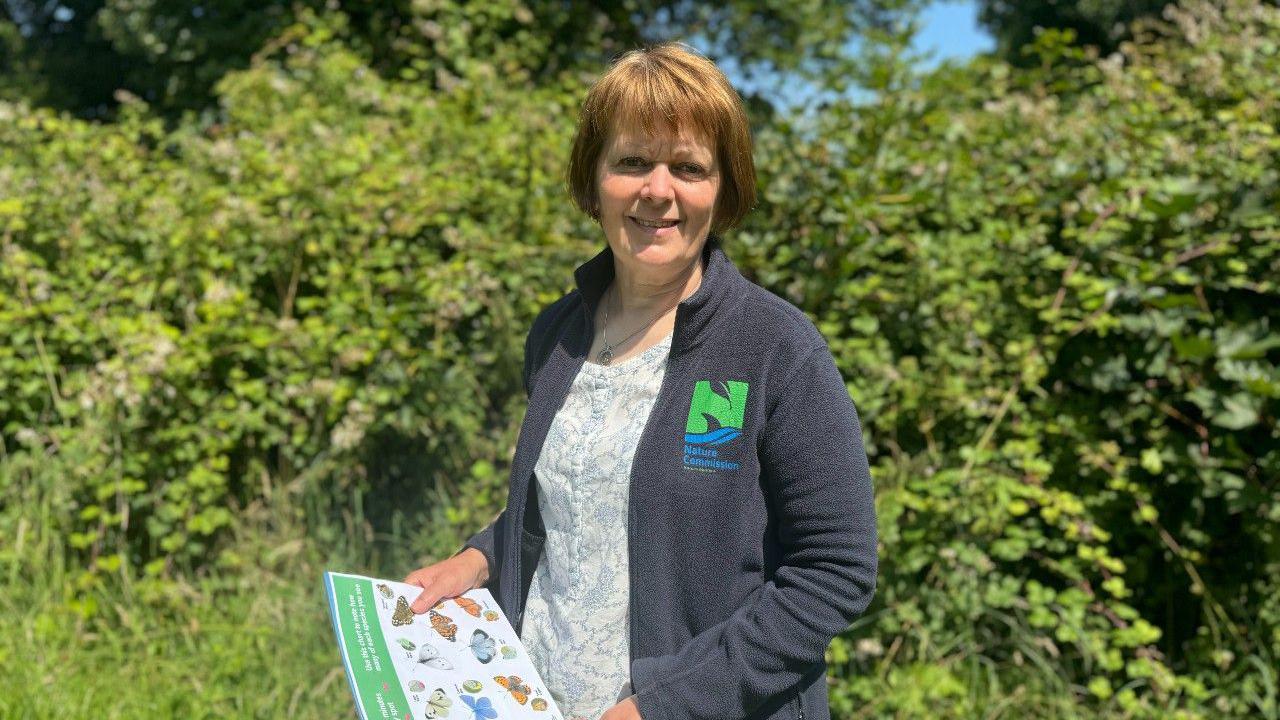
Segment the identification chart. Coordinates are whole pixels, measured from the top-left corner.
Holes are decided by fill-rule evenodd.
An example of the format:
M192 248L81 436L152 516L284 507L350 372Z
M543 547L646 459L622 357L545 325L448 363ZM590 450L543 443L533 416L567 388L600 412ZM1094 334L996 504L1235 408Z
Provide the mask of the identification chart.
M560 713L533 666L511 625L488 591L481 588L440 602L423 615L415 615L409 607L422 588L398 582L326 571L324 577L330 613L357 710L362 719L429 720L442 717L451 720L563 720Z

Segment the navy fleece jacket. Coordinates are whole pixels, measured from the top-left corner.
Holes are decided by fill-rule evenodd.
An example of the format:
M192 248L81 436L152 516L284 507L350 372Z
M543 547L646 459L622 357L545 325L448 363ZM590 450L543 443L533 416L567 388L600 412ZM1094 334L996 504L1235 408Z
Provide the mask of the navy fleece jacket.
M876 586L877 544L873 491L857 413L825 341L803 312L741 276L712 236L703 250L704 275L699 289L678 306L668 365L661 389L634 456L630 482L629 521L631 681L644 720L764 718L828 718L824 654L831 639L867 608ZM527 592L544 540L533 470L549 428L591 346L595 308L615 271L608 247L574 272L578 288L542 311L526 340L524 370L529 402L513 458L507 507L493 523L466 542L490 560L489 588L519 631Z

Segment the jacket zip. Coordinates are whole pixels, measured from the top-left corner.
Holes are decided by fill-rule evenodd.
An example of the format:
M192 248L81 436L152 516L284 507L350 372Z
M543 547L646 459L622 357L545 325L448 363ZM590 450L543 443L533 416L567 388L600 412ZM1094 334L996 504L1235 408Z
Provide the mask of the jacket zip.
M673 326L673 346L668 352L668 360L655 402L646 421L635 451L629 476L628 503L628 617L629 673L636 659L636 630L634 601L636 593L632 589L636 587L634 549L636 534L636 518L634 498L637 486L635 456L639 454L651 432L655 417L661 410L661 405L665 401L670 377L672 376L672 358L676 356L674 344L674 336L681 323L681 312L678 308ZM632 692L635 693L639 690L632 683Z
M519 524L522 531L517 535L516 548L513 558L514 572L516 588L515 599L516 606L515 623L515 630L518 638L522 630L522 624L525 602L525 589L523 588L521 562L524 529L523 524L523 517L525 508L521 507L519 516L521 520ZM527 489L530 478L526 478L524 482Z

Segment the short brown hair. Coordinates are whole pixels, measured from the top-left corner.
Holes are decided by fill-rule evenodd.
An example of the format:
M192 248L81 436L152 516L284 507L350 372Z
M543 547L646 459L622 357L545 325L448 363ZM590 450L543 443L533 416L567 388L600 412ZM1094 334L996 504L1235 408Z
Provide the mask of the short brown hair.
M712 229L714 234L737 224L755 204L756 178L748 120L740 96L715 64L682 43L665 43L626 53L592 86L582 106L567 173L568 188L577 207L598 220L597 167L606 139L618 127L638 127L651 136L657 133L659 123L673 134L689 128L712 140L722 172Z

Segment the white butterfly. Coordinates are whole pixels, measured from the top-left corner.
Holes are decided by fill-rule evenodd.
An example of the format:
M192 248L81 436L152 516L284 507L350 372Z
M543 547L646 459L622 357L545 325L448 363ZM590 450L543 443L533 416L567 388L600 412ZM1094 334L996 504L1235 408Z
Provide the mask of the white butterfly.
M443 691L442 689L436 689L432 694L424 711L425 716L428 720L432 720L435 718L448 716L452 702Z
M439 652L433 645L423 642L418 649L418 663L427 665L429 667L442 670L450 670L454 669L453 664L445 658L441 657Z

